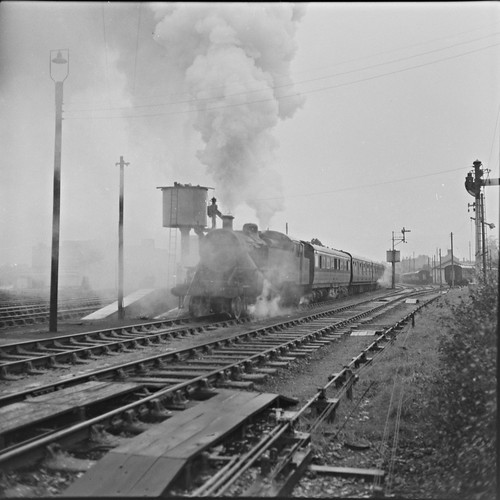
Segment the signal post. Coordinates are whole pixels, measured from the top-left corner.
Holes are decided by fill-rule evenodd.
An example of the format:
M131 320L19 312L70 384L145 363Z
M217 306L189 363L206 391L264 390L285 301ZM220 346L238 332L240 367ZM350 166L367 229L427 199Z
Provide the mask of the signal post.
M403 237L395 238L393 230L392 233L392 249L387 251L387 257L386 261L392 263L392 283L391 288L395 290L395 263L400 261L400 251L395 251L395 246L400 243L406 243L405 237L405 233L412 231L407 229L403 227L401 231Z
M483 179L484 170L482 168L482 163L478 160L473 162L474 170L469 172L465 179L465 187L468 193L475 198L475 202L468 205L476 212L475 223L475 264L478 271L482 268L484 278L486 281L486 256L485 233L484 225L486 224L484 220L484 197L480 189L485 186L500 185L500 179Z

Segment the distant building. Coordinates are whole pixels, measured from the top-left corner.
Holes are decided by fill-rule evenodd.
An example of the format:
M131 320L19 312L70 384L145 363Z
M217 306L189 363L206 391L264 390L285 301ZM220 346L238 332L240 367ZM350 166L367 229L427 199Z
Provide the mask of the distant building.
M452 273L451 269L452 263L455 267L453 279L456 285L462 284L466 281L470 283L475 280L476 271L474 262L467 261L464 259L461 260L454 254L452 259L451 249L448 249L446 255L441 257L441 265L437 262L433 269L434 282L437 284L441 283L446 286L451 280Z

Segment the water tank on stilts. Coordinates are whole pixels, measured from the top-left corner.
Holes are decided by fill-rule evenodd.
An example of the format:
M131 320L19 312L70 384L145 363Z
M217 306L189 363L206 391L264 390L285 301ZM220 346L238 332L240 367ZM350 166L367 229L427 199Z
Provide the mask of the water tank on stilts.
M189 233L192 228L200 237L202 235L207 223L207 205L208 187L198 186L193 186L190 184L182 184L175 182L174 186L158 187L162 190L163 196L163 227L174 228L178 228L181 233L181 260L182 276L178 276L178 283L183 281L190 251Z

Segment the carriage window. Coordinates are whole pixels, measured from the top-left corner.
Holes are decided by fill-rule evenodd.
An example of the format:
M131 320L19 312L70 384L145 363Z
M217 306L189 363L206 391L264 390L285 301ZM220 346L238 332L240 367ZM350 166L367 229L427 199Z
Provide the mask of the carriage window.
M318 268L319 268L320 263L319 258L319 257L316 253L315 258L315 267Z

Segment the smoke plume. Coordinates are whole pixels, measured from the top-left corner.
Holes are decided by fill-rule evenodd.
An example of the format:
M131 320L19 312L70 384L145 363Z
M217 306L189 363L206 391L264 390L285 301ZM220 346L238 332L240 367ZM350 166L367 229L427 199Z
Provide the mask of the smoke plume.
M290 64L297 48L294 39L298 23L303 14L303 7L294 4L238 3L174 3L155 6L158 21L154 34L155 40L165 48L167 58L182 77L183 90L188 90L191 100L190 109L194 114L193 126L202 138L203 146L197 153L198 159L206 166L216 185L217 192L224 206L232 210L244 202L255 210L261 227L266 227L274 214L283 208L281 175L273 168L273 153L279 145L271 133L279 121L291 117L303 103L304 98L294 92L290 76Z
M266 279L264 279L263 288L261 293L257 298L256 302L248 307L249 314L256 319L263 319L283 315L290 312L290 308L285 308L280 305L281 297L273 294L273 288L270 282Z

